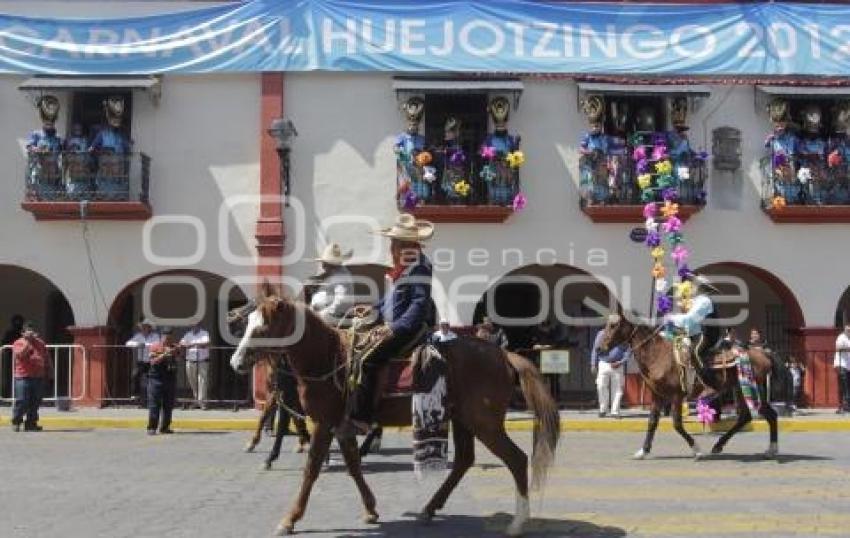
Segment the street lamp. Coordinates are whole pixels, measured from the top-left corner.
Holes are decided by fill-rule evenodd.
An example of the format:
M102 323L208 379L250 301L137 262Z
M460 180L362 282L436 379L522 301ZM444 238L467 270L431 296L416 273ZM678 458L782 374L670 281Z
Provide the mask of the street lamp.
M290 192L290 154L293 140L298 134L296 128L291 120L284 118L277 118L272 121L270 126L267 131L270 136L275 139L277 152L279 157L280 173L280 177L283 193L285 197L285 203L288 207L288 200Z

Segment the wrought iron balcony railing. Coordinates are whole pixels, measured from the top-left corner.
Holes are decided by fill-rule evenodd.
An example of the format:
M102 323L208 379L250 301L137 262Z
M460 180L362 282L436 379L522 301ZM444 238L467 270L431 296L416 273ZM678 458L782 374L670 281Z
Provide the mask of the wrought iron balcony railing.
M836 159L831 163L823 154L789 156L783 153L771 151L759 161L762 174L762 205L766 208L774 207L778 204L784 206L811 206L850 205L850 165L843 159Z
M149 199L150 173L150 157L143 153L117 154L106 152L28 152L25 176L25 197L27 202L63 202L76 201L141 202L147 204Z

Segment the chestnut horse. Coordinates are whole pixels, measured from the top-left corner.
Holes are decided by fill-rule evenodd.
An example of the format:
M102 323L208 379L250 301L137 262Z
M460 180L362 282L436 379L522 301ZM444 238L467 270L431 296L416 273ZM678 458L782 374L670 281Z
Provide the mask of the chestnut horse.
M527 360L482 340L462 337L443 349L447 364L448 402L453 432L455 459L450 475L421 512L420 518L430 520L444 505L448 497L474 461L474 441L476 437L508 466L516 485L516 513L507 531L512 536L520 535L529 516L527 456L508 436L504 427L504 420L517 375L528 404L534 413L535 442L531 461L533 486L541 486L547 470L553 462L560 431L558 410L535 367ZM305 411L315 424L300 490L290 511L277 527L278 534L290 534L304 514L311 490L317 478L332 438L336 437L349 472L358 488L365 511L364 522L377 523L374 496L364 479L355 437L346 423L347 379L347 351L341 333L327 325L305 305L281 297L265 284L256 310L250 316L245 334L230 362L237 372L247 373L258 356L266 352L284 352L298 382L299 395Z
M619 321L608 325L600 347L603 351L624 343L630 347L641 374L652 393L652 402L647 431L643 446L634 455L634 459L644 459L650 452L661 411L666 403L671 403L671 414L675 431L686 440L696 459L702 458L703 454L698 444L684 428L682 420L682 404L688 396L682 385L682 367L677 364L672 342L663 337L659 330L629 322L626 315L619 315ZM741 392L736 367L733 362L729 368L715 371L719 386L711 387L720 394L731 391L736 394L737 410L737 421L730 430L721 436L712 449L711 454L720 454L730 438L753 419ZM766 398L761 398L759 413L767 420L770 430L770 445L764 456L771 458L778 454L777 412L767 403ZM750 348L748 352L756 379L761 387L774 366L771 359L761 348Z

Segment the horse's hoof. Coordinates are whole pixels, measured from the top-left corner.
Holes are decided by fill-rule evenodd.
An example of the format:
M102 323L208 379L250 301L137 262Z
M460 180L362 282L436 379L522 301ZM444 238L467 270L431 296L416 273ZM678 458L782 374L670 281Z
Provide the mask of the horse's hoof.
M694 461L699 461L703 459L704 458L704 454L699 446L695 441L691 447L693 454Z
M293 448L293 453L298 454L300 454L306 452L307 448L309 447L309 443L302 443L298 442Z
M254 449L256 445L250 442L244 446L244 452L249 453L253 452Z
M506 535L512 537L517 537L523 535L523 529L522 525L514 526L512 523L506 530Z
M765 459L775 459L778 455L779 451L778 450L778 445L775 443L771 443L768 449L762 454Z
M377 454L379 453L381 448L382 439L381 437L377 437L372 441L369 452L373 454Z
M282 523L277 526L275 533L278 536L282 536L294 534L294 524L290 523Z
M263 463L263 464L261 467L262 470L267 471L271 470L272 468L272 462L267 461Z
M368 513L363 515L363 522L367 524L375 524L377 523L379 519L379 515L376 513Z
M632 459L637 460L642 460L646 458L647 456L647 452L642 448L633 454Z
M723 445L715 444L717 445L714 445L711 451L712 456L713 455L718 455L722 453L724 448Z
M432 522L435 515L434 511L427 508L423 508L417 516L417 520L421 523L428 524Z

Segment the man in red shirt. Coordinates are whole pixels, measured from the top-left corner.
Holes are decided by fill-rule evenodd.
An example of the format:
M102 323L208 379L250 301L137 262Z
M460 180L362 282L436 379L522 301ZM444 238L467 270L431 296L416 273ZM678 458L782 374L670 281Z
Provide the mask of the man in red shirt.
M15 399L12 423L14 431L19 431L23 422L25 431L41 431L42 427L38 425L38 409L40 405L42 396L42 388L45 378L49 377L52 372L52 366L46 344L39 338L32 321L24 324L21 337L14 342L12 351L14 367L14 379Z

